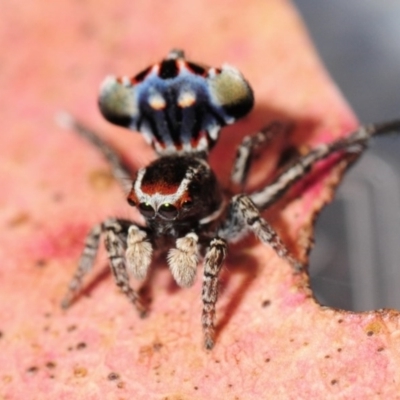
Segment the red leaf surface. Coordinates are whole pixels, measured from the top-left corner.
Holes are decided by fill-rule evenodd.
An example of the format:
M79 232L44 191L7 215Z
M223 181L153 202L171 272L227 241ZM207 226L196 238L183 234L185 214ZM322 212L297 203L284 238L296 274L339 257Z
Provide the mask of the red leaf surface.
M83 247L84 237L92 224L113 215L136 218L100 156L81 139L55 125L54 114L65 109L97 129L122 153L133 168L146 164L154 155L139 135L108 125L100 116L96 106L98 85L107 74L131 75L164 56L172 48L184 48L191 59L218 66L226 61L240 69L254 87L257 106L247 120L225 130L211 160L222 179L226 179L239 138L276 118L296 123L290 144L303 149L332 140L352 130L358 123L318 60L296 12L284 0L254 1L171 0L165 3L145 0L26 2L19 0L2 0L1 11L0 115L2 123L0 177L0 244L0 399L298 399L393 399L399 397L400 352L399 315L394 311L351 313L319 306L312 297L306 274L298 276L268 248L251 240L233 249L222 275L221 294L217 311L217 344L211 353L202 349L201 314L201 268L194 288L176 289L163 262L155 267L150 286L152 300L150 317L142 320L116 288L107 270L103 253L83 295L67 312L58 307ZM317 179L266 214L293 252L304 259L310 246L314 216L332 194L332 188L339 180L340 168L320 173ZM277 144L257 167L257 177L270 175L280 150Z

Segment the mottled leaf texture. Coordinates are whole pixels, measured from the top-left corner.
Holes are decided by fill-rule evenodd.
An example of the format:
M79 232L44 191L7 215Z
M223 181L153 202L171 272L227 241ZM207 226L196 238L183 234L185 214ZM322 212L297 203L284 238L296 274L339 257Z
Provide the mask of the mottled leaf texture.
M256 107L248 118L224 130L210 160L225 182L240 138L277 118L294 124L290 138L279 138L262 154L253 172L253 186L270 177L282 151L287 144L302 152L319 143L331 141L351 131L359 123L323 69L298 16L289 3L281 0L255 1L172 0L165 2L142 0L35 1L3 0L1 4L0 123L0 188L0 400L41 399L309 399L396 399L400 394L400 352L399 315L394 310L358 314L320 307L313 299L306 274L294 275L289 265L276 256L273 251L251 239L228 250L217 311L217 335L215 348L208 352L202 347L200 269L194 287L177 289L164 261L153 265L144 298L152 304L148 318L142 319L116 288L107 267L103 248L84 292L68 310L61 310L60 303L91 227L108 216L138 218L112 178L106 163L84 140L57 126L53 117L64 109L92 126L124 156L124 161L134 169L144 165L155 156L139 135L107 123L97 109L97 90L106 75L133 75L164 56L172 48L183 48L191 61L218 66L225 62L237 67L254 88ZM323 162L315 179L296 188L265 215L298 258L305 259L310 246L314 216L331 197L344 165L332 169Z

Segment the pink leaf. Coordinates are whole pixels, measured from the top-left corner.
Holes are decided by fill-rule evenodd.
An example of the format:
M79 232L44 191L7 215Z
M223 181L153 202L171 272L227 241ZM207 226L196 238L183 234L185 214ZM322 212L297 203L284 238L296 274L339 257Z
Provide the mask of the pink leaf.
M217 311L218 334L216 347L209 353L202 348L200 273L194 288L176 289L163 262L155 268L150 288L152 300L150 316L142 321L105 271L106 262L103 254L83 296L66 312L58 307L82 249L85 235L94 223L112 215L136 218L100 156L81 139L55 125L54 114L65 109L101 131L135 169L155 157L139 135L111 126L101 118L96 106L98 85L107 74L131 75L164 56L171 48L183 48L193 60L217 66L227 62L238 67L254 87L257 107L247 120L225 130L211 159L222 180L227 177L237 143L245 133L253 132L275 118L296 123L290 144L303 149L333 140L357 127L356 119L322 67L295 11L283 0L218 2L209 0L155 2L143 0L28 2L5 0L2 5L0 88L1 141L0 250L0 398L9 400L33 398L64 399L185 399L394 398L399 394L400 349L399 318L397 311L354 313L319 307L313 298L306 275L294 276L289 266L266 247L251 240L231 250L222 278L222 288ZM310 244L315 213L332 197L332 188L339 180L341 166L329 172L325 171L315 180L266 215L296 255L305 259ZM256 177L269 176L281 150L275 145L258 167Z

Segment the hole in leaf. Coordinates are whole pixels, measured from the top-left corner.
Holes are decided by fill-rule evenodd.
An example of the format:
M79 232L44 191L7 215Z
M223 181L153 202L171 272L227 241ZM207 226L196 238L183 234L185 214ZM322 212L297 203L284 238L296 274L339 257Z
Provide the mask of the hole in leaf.
M316 244L311 255L311 284L318 301L322 304L347 310L362 311L383 308L400 308L400 293L397 289L400 279L400 164L390 153L388 146L400 146L400 136L394 136L387 139L382 138L374 141L373 145L374 151L369 149L346 175L336 194L334 202L324 209L316 225L315 238Z

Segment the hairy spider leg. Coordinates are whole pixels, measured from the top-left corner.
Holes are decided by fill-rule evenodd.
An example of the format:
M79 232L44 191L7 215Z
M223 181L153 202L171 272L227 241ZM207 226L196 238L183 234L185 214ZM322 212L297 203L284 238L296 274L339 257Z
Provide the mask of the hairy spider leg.
M88 234L85 241L85 246L80 258L77 269L74 275L69 284L67 293L63 299L61 303L62 308L66 309L70 306L76 293L81 289L85 275L87 275L92 268L97 254L100 238L102 232L102 228L101 224L96 224L91 230Z
M81 256L77 269L68 287L68 290L61 303L62 308L66 309L70 306L76 294L82 287L84 278L92 269L97 253L101 235L102 233L106 236L104 241L108 256L111 270L115 279L117 285L136 307L141 315L145 315L146 309L141 301L137 292L130 287L128 271L129 266L126 262L126 252L129 248L128 231L137 226L133 222L122 219L110 218L100 224L94 226L87 236L84 249ZM139 231L142 228L137 227Z
M243 190L246 182L251 165L256 156L260 153L279 135L288 132L291 125L274 121L255 134L246 136L243 139L237 150L235 160L232 168L230 180L234 187L237 187L241 190Z
M101 139L98 135L72 116L64 112L57 115L57 120L60 125L66 129L70 129L76 132L90 143L100 152L110 165L112 174L125 193L128 193L131 188L132 176L132 171L128 168L114 149Z
M219 274L226 256L227 242L231 241L239 240L250 231L262 242L270 246L279 256L290 264L296 273L303 271L303 265L296 260L290 253L275 231L266 220L261 217L260 212L248 196L242 194L233 197L230 203L226 220L218 231L217 237L212 240L205 256L203 282L202 300L203 302L202 323L204 335L204 342L206 349L212 349L214 345L216 304L218 297L218 292Z
M277 233L272 227L260 214L260 212L249 196L244 194L240 194L233 197L230 203L226 220L218 231L218 236L222 238L227 239L232 242L239 241L250 231L262 242L268 245L282 258L290 263L296 273L301 272L304 268L301 263L294 258L284 244Z
M127 239L127 233L128 225L132 222L114 219L109 219L104 223L105 235L105 246L108 254L111 270L115 279L116 284L129 299L139 312L140 316L144 317L146 314L146 308L141 300L139 295L130 285L129 280L129 276L125 259L125 255Z
M204 346L209 350L213 348L215 341L215 324L214 326L216 304L218 297L219 274L223 265L226 256L227 246L227 241L217 236L216 238L212 239L206 253L204 263L202 298L203 305L202 316L202 323L204 338Z
M363 126L347 137L339 139L331 143L319 145L305 155L297 159L280 174L275 178L273 182L264 188L249 195L250 198L259 210L265 210L279 199L297 182L304 177L317 162L327 158L334 153L344 152L345 156L353 157L361 155L367 146L369 141L372 137L391 133L396 131L400 131L400 119L386 123L374 124Z

